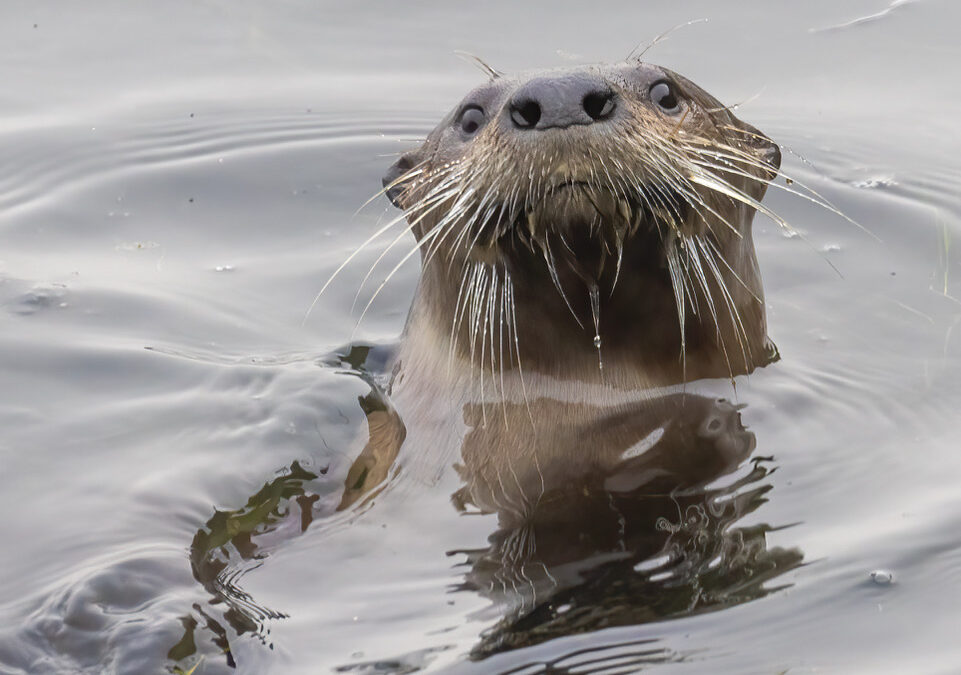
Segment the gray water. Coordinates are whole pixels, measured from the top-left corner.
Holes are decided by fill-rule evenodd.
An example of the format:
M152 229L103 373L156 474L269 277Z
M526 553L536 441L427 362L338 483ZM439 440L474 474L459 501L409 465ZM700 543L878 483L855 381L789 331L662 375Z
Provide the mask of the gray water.
M961 671L961 453L959 449L961 167L960 4L947 0L826 2L506 3L113 2L62 3L7 0L0 8L0 530L0 673L269 673L463 671L571 672L818 673L951 673ZM739 473L753 500L724 530L788 557L762 583L685 591L690 605L644 613L631 598L597 598L591 631L555 626L514 649L483 650L504 611L464 583L466 551L483 549L496 526L487 517L462 518L442 499L411 499L347 519L330 516L365 421L357 402L384 380L383 359L399 337L419 271L414 259L400 268L359 326L354 291L391 238L367 247L303 320L317 292L342 260L394 213L383 196L362 209L396 154L412 147L483 74L452 55L455 49L479 54L501 71L617 59L673 25L702 18L649 50L645 58L687 75L785 147L783 169L824 196L871 233L785 190L771 189L765 201L802 234L796 237L759 216L754 233L766 289L770 330L783 359L721 392L738 401L758 447ZM377 270L359 307L413 243L402 241ZM654 598L682 597L665 582Z

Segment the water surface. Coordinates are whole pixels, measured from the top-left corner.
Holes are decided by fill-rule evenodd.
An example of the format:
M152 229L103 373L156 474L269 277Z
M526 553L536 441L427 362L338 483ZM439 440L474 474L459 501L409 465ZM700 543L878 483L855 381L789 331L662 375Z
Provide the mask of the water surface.
M961 583L961 456L958 451L961 199L958 5L947 0L751 3L492 3L479 7L446 3L173 2L157 8L103 0L75 6L14 0L0 10L0 508L5 515L0 563L0 673L278 672L610 672L646 667L657 672L954 672L961 658L956 639ZM784 171L821 193L873 236L814 204L775 187L764 201L802 233L795 237L759 216L755 236L780 362L730 385L702 382L702 392L735 398L758 446L735 473L699 497L735 509L708 513L716 545L746 541L770 563L760 583L731 561L657 579L665 561L611 573L629 589L619 596L603 578L515 626L467 574L497 526L487 517L459 517L443 495L416 494L349 519L330 517L384 373L384 356L398 340L419 271L415 261L401 267L358 327L353 293L390 239L367 248L303 321L306 311L329 274L394 211L382 197L362 209L396 154L413 146L482 74L451 54L456 49L479 54L503 71L618 59L672 25L702 18L648 51L646 58L689 76L784 146ZM373 275L375 287L408 248L405 243ZM680 517L671 536L686 542Z

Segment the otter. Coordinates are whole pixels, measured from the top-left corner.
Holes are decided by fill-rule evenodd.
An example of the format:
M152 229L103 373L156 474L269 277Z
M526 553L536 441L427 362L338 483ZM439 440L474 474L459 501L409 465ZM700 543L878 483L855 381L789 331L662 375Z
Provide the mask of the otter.
M360 344L326 362L368 382L369 393L357 399L367 421L366 444L351 463L327 476L344 491L310 492L315 475L294 464L233 513L215 512L191 545L191 568L237 633L261 633L263 617L281 615L261 609L223 576L232 546L244 560L264 561L276 541L269 534L286 518L298 532L314 526L336 528L375 503L388 514L410 497L423 509L396 508L399 518L433 516L448 498L458 512L490 514L492 520L472 519L490 546L449 551L465 560L461 589L481 594L505 610L468 655L473 660L559 636L731 606L778 590L769 581L802 563L800 551L767 546L765 526L736 527L737 521L767 500L770 458L754 457L753 466L728 480L755 450L755 436L741 424L740 405L693 391L693 382L707 378L735 379L779 358L767 332L762 283L752 239L751 222L781 164L778 146L686 78L653 64L630 62L507 76L489 70L490 80L467 94L418 148L399 157L383 179L385 194L402 212L393 225L413 233L423 268L400 346L388 363ZM183 616L184 636L170 651L171 660L192 654L198 621L212 627L211 639L233 668L232 651L221 625L194 604L197 614ZM390 373L386 388L376 373ZM368 669L351 663L340 670Z
M675 388L703 378L735 378L779 358L767 332L762 284L750 226L769 182L779 173L779 146L693 82L665 68L637 61L506 76L489 69L490 81L470 91L417 148L400 156L383 179L385 194L402 211L421 257L422 271L393 370L388 402L369 417L370 440L349 474L342 509L386 481L405 436L410 447L401 468L434 481L451 465L463 484L453 499L460 508L472 506L518 523L529 517L550 490L593 475L609 478L624 469L625 454L655 428L664 408L654 403ZM431 429L421 440L407 434L414 429Z

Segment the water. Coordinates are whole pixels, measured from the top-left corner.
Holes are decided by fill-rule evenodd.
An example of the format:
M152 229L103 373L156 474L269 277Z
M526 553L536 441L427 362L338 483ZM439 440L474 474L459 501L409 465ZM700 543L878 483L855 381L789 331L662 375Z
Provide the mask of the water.
M635 668L672 672L954 672L961 659L956 639L961 577L958 324L961 314L957 244L961 223L956 30L961 8L950 2L688 3L645 8L635 3L422 4L170 3L153 8L103 0L78 6L11 0L0 11L0 429L0 532L0 673L150 672L263 673L462 671ZM450 54L455 48L479 54L503 71L618 58L672 25L704 17L645 55L692 78L786 147L784 169L822 193L878 239L813 204L773 188L764 201L798 229L794 237L759 217L755 235L779 362L719 392L738 401L758 446L737 472L710 489L720 503L740 495L733 512L705 516L716 538L685 537L681 520L665 519L659 531L706 554L732 540L753 542L769 567L761 583L737 576L760 568L705 557L696 574L682 574L667 560L629 561L632 571L610 566L629 591L618 596L601 577L545 608L532 626L493 629L506 611L476 587L496 524L486 517L462 517L426 489L348 520L330 516L367 423L357 398L374 410L385 361L399 336L418 273L416 262L402 266L355 331L354 291L386 243L365 250L304 320L304 314L328 275L393 212L383 197L354 214L377 189L384 169L483 76ZM338 359L353 332L354 343L376 345Z

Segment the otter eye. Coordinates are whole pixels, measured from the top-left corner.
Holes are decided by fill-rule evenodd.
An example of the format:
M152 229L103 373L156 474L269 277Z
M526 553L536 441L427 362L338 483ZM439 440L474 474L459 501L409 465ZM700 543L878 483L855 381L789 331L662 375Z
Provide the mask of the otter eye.
M679 103L672 86L663 80L654 84L649 91L651 99L666 112L671 113L676 113L679 109Z
M474 134L483 126L486 121L486 116L482 108L475 106L468 106L462 112L459 121L460 128L465 134L469 136Z

